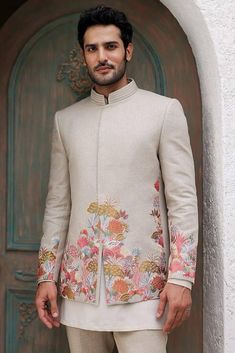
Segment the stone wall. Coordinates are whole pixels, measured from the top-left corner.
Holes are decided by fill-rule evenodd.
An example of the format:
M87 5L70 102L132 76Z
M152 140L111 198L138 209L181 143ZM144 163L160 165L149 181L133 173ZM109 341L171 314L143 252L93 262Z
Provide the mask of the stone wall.
M229 0L162 0L162 2L175 16L187 35L196 59L200 81L203 106L204 185L203 224L204 255L204 353L235 353L235 347L235 234L235 107L235 24L235 0Z

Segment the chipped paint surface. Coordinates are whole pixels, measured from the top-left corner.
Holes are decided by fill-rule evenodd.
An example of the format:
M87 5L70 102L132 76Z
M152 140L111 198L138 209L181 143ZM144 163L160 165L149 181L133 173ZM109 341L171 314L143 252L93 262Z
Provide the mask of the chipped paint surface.
M235 67L234 63L235 51L234 41L235 35L235 2L231 0L193 0L183 1L162 0L163 4L172 12L179 22L187 35L196 59L201 87L203 107L203 129L204 163L204 227L203 235L204 243L204 353L234 353L235 349L234 329L235 323L235 253L234 240L235 218L235 125L234 116L235 76Z

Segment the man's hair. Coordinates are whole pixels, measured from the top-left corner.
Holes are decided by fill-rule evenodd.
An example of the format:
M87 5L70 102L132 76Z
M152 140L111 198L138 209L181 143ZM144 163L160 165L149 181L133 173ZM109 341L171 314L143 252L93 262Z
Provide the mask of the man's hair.
M99 5L99 6L86 10L81 14L78 24L78 40L80 45L83 50L84 48L84 36L87 29L92 26L97 25L114 25L120 29L121 34L121 38L123 42L125 48L127 48L128 44L132 42L133 29L126 16L123 12L117 10L103 5Z

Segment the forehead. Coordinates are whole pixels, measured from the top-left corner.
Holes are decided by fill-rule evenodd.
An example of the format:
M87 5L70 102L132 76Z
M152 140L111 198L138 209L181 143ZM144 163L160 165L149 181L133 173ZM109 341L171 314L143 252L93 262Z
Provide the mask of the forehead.
M87 44L103 42L117 41L121 42L121 33L119 28L114 25L96 25L89 27L86 31L84 37L84 42L85 46Z

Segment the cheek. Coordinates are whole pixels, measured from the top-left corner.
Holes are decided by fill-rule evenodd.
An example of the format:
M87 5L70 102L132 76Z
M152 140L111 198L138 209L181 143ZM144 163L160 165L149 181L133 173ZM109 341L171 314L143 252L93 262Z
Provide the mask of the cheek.
M87 67L89 67L93 68L96 64L96 63L93 57L89 56L86 57L85 55L84 60L85 64L86 62Z
M125 53L121 52L122 53L118 52L120 53L111 53L111 55L109 55L109 58L113 63L120 64L125 60Z

